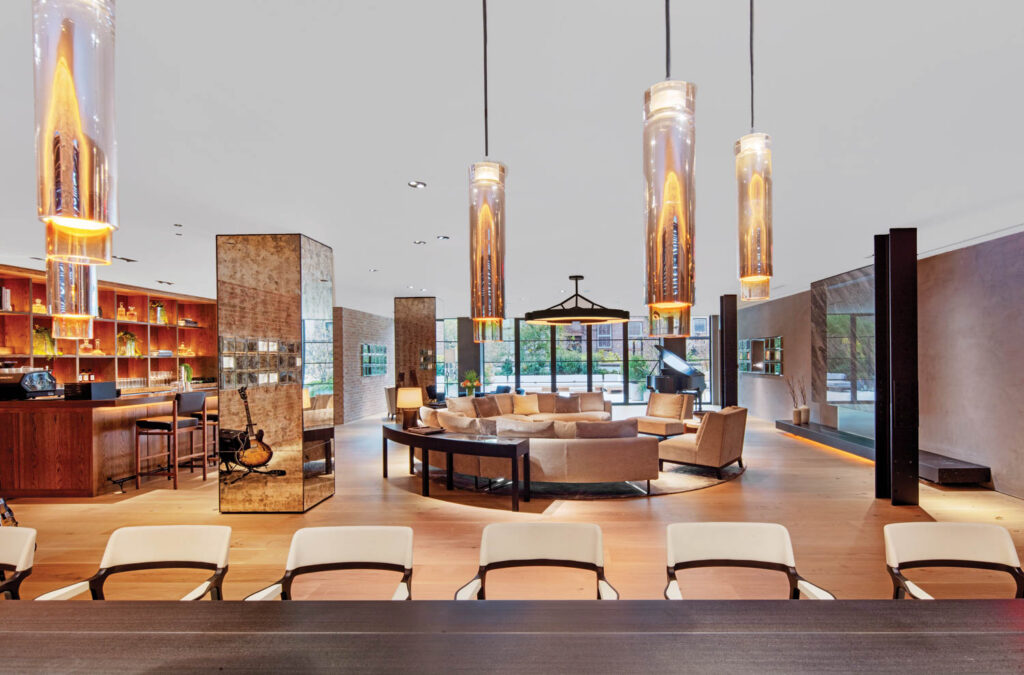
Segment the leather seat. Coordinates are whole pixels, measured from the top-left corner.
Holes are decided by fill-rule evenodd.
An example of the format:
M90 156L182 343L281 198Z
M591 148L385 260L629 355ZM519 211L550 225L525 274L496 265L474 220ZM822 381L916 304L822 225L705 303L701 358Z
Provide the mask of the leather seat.
M174 417L169 415L140 419L136 421L136 426L143 429L163 430L167 431L171 430ZM197 427L200 423L200 419L192 417L179 417L177 427L181 429Z
M211 423L219 423L219 418L218 411L214 410L215 411L208 411L206 414L207 421ZM198 412L196 413L192 413L191 415L194 419L201 420L203 416L203 412Z

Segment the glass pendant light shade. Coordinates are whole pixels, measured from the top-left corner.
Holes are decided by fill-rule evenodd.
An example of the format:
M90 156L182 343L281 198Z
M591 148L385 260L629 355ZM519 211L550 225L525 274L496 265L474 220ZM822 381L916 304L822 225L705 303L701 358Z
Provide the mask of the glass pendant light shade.
M694 111L696 87L692 83L668 80L654 85L645 93L643 143L646 221L645 231L646 269L646 302L649 310L651 337L685 337L689 335L689 314L695 299L694 286L694 148L695 138Z
M751 133L742 137L735 143L736 173L738 188L739 257L740 299L748 301L769 299L770 281L773 273L772 258L772 173L771 140L768 135L761 133Z
M474 327L474 342L502 341L502 326L504 315L505 208L505 184L506 168L502 163L482 161L471 165L469 175L470 210L471 316Z
M98 295L96 274L93 266L58 262L49 259L46 264L46 277L47 309L53 317L52 337L56 338L71 339L92 339L93 316L98 315Z
M47 224L46 245L48 259L81 264L110 264L112 230L117 228L117 175L114 125L114 0L34 0L35 101L38 215Z

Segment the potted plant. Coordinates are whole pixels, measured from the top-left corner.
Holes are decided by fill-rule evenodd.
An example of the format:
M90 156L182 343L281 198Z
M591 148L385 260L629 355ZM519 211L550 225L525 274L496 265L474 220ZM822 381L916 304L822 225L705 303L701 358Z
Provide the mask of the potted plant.
M800 407L800 399L798 394L798 390L800 386L796 379L790 375L785 375L784 380L793 405L792 414L792 418L793 424L802 424L802 415Z
M481 386L481 382L479 381L477 372L474 370L468 370L463 373L463 380L459 383L465 390L467 396L471 397L475 395L476 388Z
M32 353L35 355L42 355L51 356L56 355L56 350L54 340L51 333L50 328L39 324L34 324L33 328L32 347Z
M151 322L161 324L167 324L167 317L164 303L159 300L150 300L151 314Z
M132 331L123 330L118 332L117 337L117 347L116 351L118 356L126 356L133 357L138 356L137 339L136 335Z

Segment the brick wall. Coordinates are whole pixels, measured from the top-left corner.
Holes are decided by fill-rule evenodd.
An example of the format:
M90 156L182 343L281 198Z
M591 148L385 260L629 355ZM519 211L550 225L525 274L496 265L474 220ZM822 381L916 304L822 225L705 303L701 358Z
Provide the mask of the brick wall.
M422 388L436 381L436 372L433 368L436 345L436 299L432 297L396 297L394 301L395 331L395 365L396 371L393 381L397 382L400 373L404 373L406 387L410 384L410 373L415 372L418 384ZM421 369L421 353L424 349L429 351L431 367L427 369Z
M388 386L392 386L395 378L394 319L341 307L334 307L335 424L342 424L370 416L384 416L386 409L384 389ZM388 354L388 370L385 375L363 377L361 365L361 344L386 345Z

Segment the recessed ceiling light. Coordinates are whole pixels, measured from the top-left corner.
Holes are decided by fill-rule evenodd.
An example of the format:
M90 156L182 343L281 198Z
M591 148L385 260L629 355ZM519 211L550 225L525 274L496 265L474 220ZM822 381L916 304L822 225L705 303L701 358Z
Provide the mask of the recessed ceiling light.
M407 288L410 289L414 289L414 286L412 285L408 285Z
M368 271L372 273L375 273L379 271L377 268L370 268Z
M423 189L428 186L425 182L417 180L410 180L407 184L410 188L417 189Z
M420 291L423 292L427 292L427 289L425 288L421 288Z
M179 223L175 223L174 222L173 227L178 228L182 228L183 226L183 225Z
M175 285L174 282L167 281L163 280L156 280L157 283L170 286Z
M437 235L436 239L439 240L445 241L450 239L451 238L447 235Z
M178 232L177 231L176 236L183 237L183 233Z
M426 243L426 241L422 240L414 240L413 243L415 245L425 245Z

